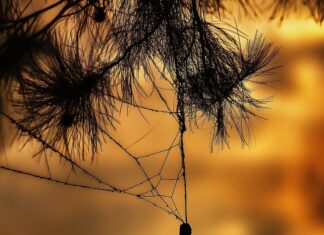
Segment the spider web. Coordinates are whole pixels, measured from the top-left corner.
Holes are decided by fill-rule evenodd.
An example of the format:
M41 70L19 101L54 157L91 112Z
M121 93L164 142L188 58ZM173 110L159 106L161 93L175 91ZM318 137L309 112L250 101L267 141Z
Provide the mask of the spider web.
M121 107L128 106L124 112L127 116L130 111L137 110L139 115L149 128L136 135L136 137L127 144L112 135L118 135L119 129L114 133L111 131L107 131L108 140L106 142L113 154L109 153L107 158L113 158L118 159L119 163L117 167L102 163L102 156L98 156L99 165L89 164L82 166L87 162L79 162L71 157L64 154L45 141L40 133L36 134L32 132L22 125L10 115L0 110L0 114L13 124L21 132L28 135L29 138L23 142L21 149L25 148L29 142L36 142L41 145L40 150L32 154L32 159L36 159L38 163L37 172L35 172L35 166L27 170L25 166L13 167L11 163L11 153L8 161L7 153L4 164L0 164L1 169L69 186L82 188L88 190L96 190L124 194L144 201L176 218L182 222L186 221L183 210L187 210L183 205L178 205L183 203L184 167L181 161L181 157L179 148L180 140L180 130L172 131L167 130L170 136L166 137L162 148L156 151L151 149L155 147L151 136L160 137L159 127L165 130L165 126L160 124L166 116L171 117L174 122L179 124L173 112L169 111L157 110L149 107L131 103L126 103L119 99ZM152 125L147 119L147 113L158 116L165 115ZM110 172L110 176L101 177L103 171ZM124 122L120 127L129 128ZM127 172L128 177L122 176ZM132 120L130 125L135 125ZM140 148L141 144L145 147ZM135 146L137 151L133 150ZM136 154L132 152L141 152ZM107 165L110 170L107 170Z
M21 162L14 168L11 163L12 159L11 153L8 160L6 156L6 160L4 164L0 164L1 169L69 186L102 191L118 193L138 198L166 212L182 222L187 221L186 196L186 186L185 169L183 155L180 148L183 134L179 128L169 137L165 138L168 143L158 150L153 150L141 151L135 154L133 148L148 139L153 135L157 128L149 128L149 130L138 134L136 139L124 144L124 138L116 138L120 136L111 130L105 131L105 136L108 146L114 145L114 153L109 152L109 157L123 156L123 160L121 165L111 170L115 175L111 173L101 174L104 169L98 170L98 168L103 168L102 160L99 156L100 164L95 169L94 164L90 164L86 165L87 162L81 162L59 150L58 148L50 144L42 134L41 131L34 131L21 124L15 117L15 115L0 110L0 114L17 128L26 137L20 138L23 142L21 148L25 150L36 142L40 145L40 149L27 155L30 159L34 159L38 164L36 173L34 167L29 167ZM179 121L174 108L170 109L157 86L152 78L153 91L155 90L168 110L159 110L155 109L150 106L141 106L138 102L130 103L121 99L117 96L112 98L121 103L122 108L126 106L127 113L130 109L136 109L144 121L148 121L146 117L145 112L155 113L157 115L167 115L179 123ZM132 180L129 182L117 183L111 178L123 178L126 170L132 173L136 169L136 173L131 175ZM180 208L179 201L183 202L183 197L181 197L179 191L183 191L185 198L185 205ZM125 170L124 164L127 160L133 167ZM43 9L36 14L36 18L43 13ZM48 10L60 2L60 1L48 7ZM164 69L160 72L160 76L165 75ZM27 8L31 3L31 1L27 1ZM158 65L154 65L157 70ZM82 1L73 1L76 3ZM123 15L128 12L122 12ZM36 34L40 34L41 30ZM110 177L105 176L110 174Z

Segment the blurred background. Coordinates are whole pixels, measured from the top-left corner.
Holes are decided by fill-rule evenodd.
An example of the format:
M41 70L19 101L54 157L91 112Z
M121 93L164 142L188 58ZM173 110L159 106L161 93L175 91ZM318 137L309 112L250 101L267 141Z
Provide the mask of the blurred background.
M252 38L256 29L274 44L281 47L280 54L274 63L285 65L268 79L279 81L274 87L253 87L254 94L259 97L274 96L274 100L260 114L266 121L254 120L253 125L253 137L249 146L243 148L237 135L233 134L230 140L230 148L210 150L210 141L211 127L207 124L202 128L187 132L185 139L187 158L189 221L192 226L194 235L315 235L324 234L324 56L324 28L307 17L292 14L284 22L269 21L268 17L248 18L240 16L236 18L240 29ZM0 234L9 235L38 235L43 234L80 235L97 234L135 235L152 234L157 235L178 234L179 221L158 209L140 200L119 194L90 191L55 184L1 170L0 175ZM146 113L149 122L144 121L136 110L123 113L120 118L122 125L114 135L137 154L143 154L149 150L160 149L168 145L176 133L178 127L171 117ZM85 161L83 165L95 170L100 175L124 185L131 184L136 177L134 166L125 162L123 154L108 141L95 162ZM6 144L6 150L1 152L0 163L31 172L46 173L43 160L31 159L36 147L31 143L21 150L24 143L22 140L11 143L4 134L2 143ZM58 164L52 159L52 168L58 169L56 173L57 177L69 171L68 165ZM151 132L140 143L130 146L147 131ZM181 209L183 197L177 197ZM148 163L147 168L153 167L154 163ZM75 181L86 182L81 177ZM154 104L154 95L152 99L149 104ZM170 163L170 170L175 166ZM228 18L229 23L235 19Z

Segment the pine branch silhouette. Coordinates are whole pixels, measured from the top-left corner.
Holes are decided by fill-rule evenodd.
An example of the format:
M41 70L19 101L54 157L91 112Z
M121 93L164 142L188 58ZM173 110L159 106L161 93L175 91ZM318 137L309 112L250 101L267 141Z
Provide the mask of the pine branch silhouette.
M91 154L92 158L101 142L100 136L106 131L106 125L113 125L114 99L111 97L112 93L112 88L109 79L99 72L100 60L103 51L99 51L94 48L95 44L93 44L88 52L84 51L80 48L78 40L73 40L73 38L63 39L57 35L53 35L53 43L49 46L48 53L38 58L30 58L29 64L25 66L18 79L19 83L18 94L20 96L15 99L14 104L20 111L23 117L18 121L34 133L41 132L48 143L55 146L62 151L66 152L70 156L78 156L84 159L86 153ZM65 46L64 41L69 40L74 41L75 46ZM89 150L86 149L86 143L89 143Z
M223 15L234 10L228 7L229 4L235 4L245 15L252 16L261 16L268 15L270 20L278 20L281 22L290 15L295 12L307 12L317 23L321 24L324 19L324 0L271 0L266 2L257 0L237 0L233 1L225 0L200 0L199 4L203 11L210 14L214 14Z
M36 156L49 149L57 158L70 164L72 173L77 169L106 188L78 184L54 179L51 175L43 176L0 165L2 169L72 186L122 193L137 197L171 214L183 223L179 231L181 235L191 234L191 228L188 223L186 165L186 158L184 136L189 126L196 125L199 119L210 120L214 126L211 145L229 145L229 128L235 128L244 144L248 144L252 118L261 118L257 111L266 106L270 99L256 99L248 87L248 83L267 84L258 77L270 74L279 66L270 65L279 50L257 33L251 41L235 26L224 27L221 17L229 12L227 0L118 0L114 1L102 0L58 0L52 4L42 0L43 7L33 8L33 1L1 0L0 5L0 80L1 90L8 94L7 105L12 106L14 116L0 109L1 115L15 125L19 135L27 137L27 142L34 140L42 145ZM179 130L169 147L152 153L135 156L118 139L113 137L110 132L119 121L116 117L120 112L119 104L134 107L140 111L146 111L170 115L178 121ZM89 155L93 161L105 140L110 140L116 145L140 168L145 180L134 185L123 189L106 183L79 165L78 161L85 161ZM287 15L301 7L306 8L317 23L322 23L324 19L324 1L320 0L295 1L291 0L271 0L267 13L257 0L238 0L234 3L247 15L255 16L269 14L270 19L284 20ZM151 95L145 93L138 76L140 69L143 73L146 81L153 86L166 109L144 106L136 97L147 99ZM178 147L182 167L175 178L166 178L161 175L170 151ZM149 72L152 65L158 71L161 80L168 82L174 91L176 107L171 108L157 85L159 81ZM151 177L140 161L160 153L166 154L160 171ZM179 211L173 198L179 179L183 179L184 191L184 217ZM158 190L158 186L163 180L174 182L172 195L165 195ZM146 183L150 184L150 190L140 193L135 193L131 191ZM208 22L207 15L215 15L220 18L220 22ZM154 185L153 178L159 178L158 183ZM152 198L158 198L161 204L157 203ZM244 50L243 40L247 42Z

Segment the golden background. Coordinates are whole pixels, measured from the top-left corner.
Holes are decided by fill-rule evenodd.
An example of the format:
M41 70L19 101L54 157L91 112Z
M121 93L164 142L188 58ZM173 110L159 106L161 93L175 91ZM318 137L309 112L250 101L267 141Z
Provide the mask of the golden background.
M243 18L237 20L241 30L252 37L257 28L268 40L281 47L280 54L274 63L285 65L270 78L280 80L272 89L259 87L254 91L257 96L265 97L275 95L274 101L267 106L270 108L259 113L268 121L254 121L254 136L249 147L242 148L238 137L234 134L230 141L230 149L210 151L210 129L194 130L186 135L186 144L188 180L189 221L193 229L193 235L317 235L324 234L324 64L324 29L310 18L293 15L279 25L277 21L270 21L266 18L249 19ZM0 234L9 235L34 235L47 234L74 235L105 234L124 235L129 234L136 235L155 234L153 235L178 234L179 222L174 218L139 200L123 195L91 191L63 186L0 170ZM128 117L121 117L123 126L118 132L118 138L126 144L130 144L153 126L157 126L152 134L143 140L147 149L158 149L169 142L177 128L172 118L151 115L149 124L140 119L136 111L131 111ZM125 184L134 178L131 167L119 160L118 151L108 144L94 163L86 163L97 169L99 174L118 179ZM33 152L33 144L20 151L23 142L15 142L8 147L0 159L1 164L6 164L6 157L11 166L36 172L42 172L43 162L29 159ZM114 162L113 166L104 168L107 158ZM145 150L139 144L134 150L138 154ZM5 143L10 141L3 137Z

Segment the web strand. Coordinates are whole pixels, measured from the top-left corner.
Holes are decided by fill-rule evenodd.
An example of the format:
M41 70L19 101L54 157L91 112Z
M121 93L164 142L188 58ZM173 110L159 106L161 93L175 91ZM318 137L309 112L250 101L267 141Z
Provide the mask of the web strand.
M179 139L179 133L178 131L169 146L169 147L158 151L146 154L140 156L136 156L131 153L117 140L111 136L107 136L124 152L127 153L128 157L137 164L145 178L143 181L128 187L121 188L110 184L92 174L70 158L61 153L52 146L46 143L46 141L41 138L40 134L36 135L29 132L26 128L22 126L13 118L0 110L0 113L16 126L20 131L27 132L29 136L42 144L41 150L34 154L34 157L44 155L45 166L47 170L48 176L44 176L7 166L0 166L1 169L49 181L60 184L91 190L97 190L109 192L115 192L132 196L142 200L164 211L173 216L180 221L184 222L176 202L174 199L175 193L178 183L183 176L183 167L180 168L179 171L174 178L163 177L163 174L166 162L170 156L170 152L180 145L177 139ZM51 150L60 159L72 165L65 181L56 179L52 172L50 164L47 158L46 149ZM159 172L150 177L141 161L150 158L154 158L160 154L165 154ZM84 175L93 179L100 185L106 186L108 187L97 187L92 185L78 184L70 182L71 174L75 175L79 173L85 174ZM164 182L168 182L171 186L172 190L168 193L160 192L159 187ZM148 182L151 188L143 192L133 192L142 186ZM135 142L140 142L150 134L150 132L143 136ZM153 183L153 179L158 179L157 183ZM76 171L77 168L81 171Z

